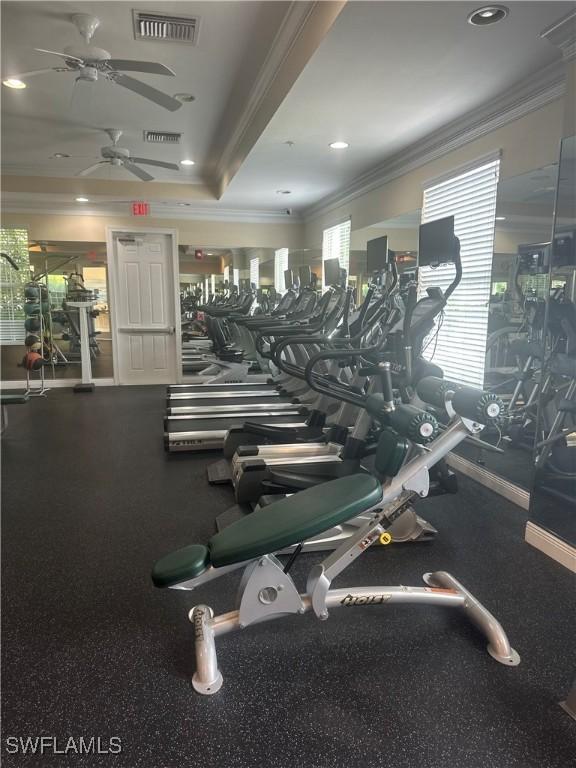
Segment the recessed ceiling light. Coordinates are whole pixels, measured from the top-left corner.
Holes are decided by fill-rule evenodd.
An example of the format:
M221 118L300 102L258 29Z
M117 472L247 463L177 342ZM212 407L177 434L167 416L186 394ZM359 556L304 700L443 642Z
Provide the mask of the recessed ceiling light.
M509 9L503 5L489 5L477 9L468 16L468 22L473 25L478 26L484 26L493 24L501 21L509 15Z
M495 219L497 221L505 221L506 219L506 217L504 216L496 216Z
M24 82L18 79L14 78L9 78L2 81L3 85L9 88L14 89L24 89L28 86Z
M331 149L345 149L349 147L348 143L344 141L337 141L330 143L330 145L329 145Z
M173 95L175 99L183 103L190 103L194 101L196 97L191 94L187 93L177 93Z
M54 153L51 157L55 159L69 158L70 156L69 154L57 152L58 153Z
M195 164L195 161L194 161L190 159L184 159L180 161L180 164L186 166L191 166Z
M213 253L211 252L207 252L207 256L213 256Z
M286 195L291 194L291 190L281 189L280 190L276 190L276 194L282 195Z
M75 198L76 202L84 203L85 202L89 202L89 199L85 197L77 197Z

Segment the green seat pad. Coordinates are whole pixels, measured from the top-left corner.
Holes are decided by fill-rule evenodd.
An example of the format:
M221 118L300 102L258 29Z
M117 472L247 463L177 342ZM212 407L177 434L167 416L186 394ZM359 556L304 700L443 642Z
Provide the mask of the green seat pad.
M366 473L359 473L307 489L255 512L236 522L211 538L209 544L211 565L219 567L255 558L301 542L355 517L378 503L382 497L382 487L375 477Z
M180 582L186 581L197 576L207 568L210 558L208 548L202 545L190 545L171 553L157 561L152 570L152 581L156 587L168 587Z
M6 394L2 393L0 396L0 405L23 404L29 401L29 395L19 394Z

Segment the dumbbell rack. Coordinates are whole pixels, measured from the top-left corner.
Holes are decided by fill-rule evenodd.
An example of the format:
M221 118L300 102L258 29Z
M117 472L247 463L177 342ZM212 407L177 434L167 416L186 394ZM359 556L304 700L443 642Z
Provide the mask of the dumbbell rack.
M38 313L26 314L27 319L31 317L37 317L39 324L38 333L41 345L40 354L43 361L45 360L45 332L46 328L45 317L43 310L43 302L48 303L48 308L47 315L50 316L50 310L48 288L43 283L32 281L25 287L33 286L37 288L38 293L37 298L26 296L25 301L26 306L38 300L39 309ZM39 379L40 387L34 388L32 386L33 381L31 377L31 369L25 364L26 376L26 394L32 397L46 396L46 394L50 389L46 387L44 365L43 363L39 370L40 375ZM46 298L43 297L43 288L46 288ZM37 333L31 331L29 333ZM25 330L28 334L28 329Z

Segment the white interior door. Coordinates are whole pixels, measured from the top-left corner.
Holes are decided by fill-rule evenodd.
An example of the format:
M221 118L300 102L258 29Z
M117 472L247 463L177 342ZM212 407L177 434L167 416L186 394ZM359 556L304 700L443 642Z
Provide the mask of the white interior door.
M114 234L114 243L116 274L116 341L118 378L120 384L148 384L171 383L177 381L177 363L172 237L167 234L152 234L130 235Z

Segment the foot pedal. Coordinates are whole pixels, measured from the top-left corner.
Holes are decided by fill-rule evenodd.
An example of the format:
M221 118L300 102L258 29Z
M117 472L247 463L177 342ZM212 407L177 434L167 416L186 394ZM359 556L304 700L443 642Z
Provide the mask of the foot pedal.
M220 532L234 523L242 519L248 514L252 512L252 509L250 505L236 505L229 508L216 517L216 530Z
M218 484L228 484L232 483L231 467L229 463L226 459L222 459L213 463L207 467L207 472L208 482L213 485Z

